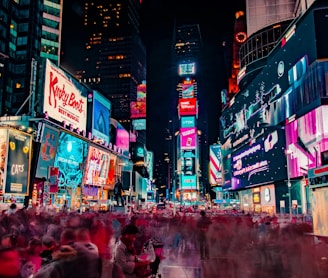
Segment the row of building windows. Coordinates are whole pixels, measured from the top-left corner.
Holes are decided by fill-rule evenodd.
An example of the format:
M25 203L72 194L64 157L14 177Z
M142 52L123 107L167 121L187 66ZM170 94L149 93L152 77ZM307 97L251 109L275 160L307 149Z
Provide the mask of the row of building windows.
M240 63L241 69L251 63L268 56L279 40L283 32L289 27L290 21L287 21L280 24L274 25L267 28L258 33L256 33L249 38L240 48L239 54L240 58Z

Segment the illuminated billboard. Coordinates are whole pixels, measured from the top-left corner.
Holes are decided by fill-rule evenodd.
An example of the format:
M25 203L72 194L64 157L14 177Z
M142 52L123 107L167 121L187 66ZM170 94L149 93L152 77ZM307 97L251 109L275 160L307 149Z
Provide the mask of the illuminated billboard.
M279 180L283 180L287 178L285 146L285 135L284 130L275 130L275 131L268 133L252 143L250 146L245 147L234 153L231 158L232 162L231 169L231 190L239 189L259 184L272 183Z
M110 185L114 186L114 177L113 173L115 168L116 156L112 154L94 146L90 145L88 151L88 156L85 165L85 171L83 179L83 183L85 184L99 186Z
M59 168L59 187L68 186L74 188L78 187L81 184L83 175L83 167L81 167L86 159L88 147L86 142L70 134L65 132L61 132L59 137L57 151L54 166Z
M93 96L92 122L92 135L96 136L97 139L101 139L104 142L109 143L110 141L110 129L111 107L111 103L108 99L103 96L98 92L94 90L92 94Z
M195 98L189 98L187 99L179 99L179 116L188 116L197 115L197 99Z
M136 119L132 120L132 123L134 130L138 131L139 130L146 130L146 119Z
M137 97L136 101L132 101L130 104L130 112L131 116L130 117L134 119L135 118L146 118L146 83L142 83L137 86Z
M210 151L209 156L210 154L209 173L209 181L211 185L223 185L222 168L221 148L220 144L217 145L210 145Z
M194 149L196 146L197 130L194 126L193 128L180 128L180 135L181 149Z
M184 64L179 64L178 67L178 75L195 75L196 73L196 68L195 63L182 63Z
M194 98L195 96L194 85L192 84L182 84L181 93L181 97L184 98Z
M180 121L181 125L182 128L186 128L195 127L196 125L195 121L195 117L191 116L183 116L185 117L181 117Z
M41 144L39 154L38 162L35 176L39 178L48 178L49 170L49 168L53 166L54 165L55 157L57 149L57 145L59 136L59 130L52 127L43 123L42 125L41 136Z
M87 89L68 74L60 69L47 59L46 64L45 77L43 113L47 112L48 116L53 119L60 122L64 122L68 125L72 125L73 128L77 128L82 131L86 130L87 116Z
M188 176L182 175L181 178L181 189L184 190L191 189L196 190L197 188L197 177L196 175Z
M285 126L286 134L286 143L289 153L287 157L290 171L290 178L301 177L307 175L308 169L314 168L323 164L320 158L320 154L328 150L328 125L324 123L328 118L328 106L324 105L289 123Z
M31 153L32 145L32 137L30 134L24 133L20 131L12 129L0 128L0 153L1 157L0 172L1 175L0 180L0 186L2 193L16 195L21 195L25 196L29 194L30 174Z

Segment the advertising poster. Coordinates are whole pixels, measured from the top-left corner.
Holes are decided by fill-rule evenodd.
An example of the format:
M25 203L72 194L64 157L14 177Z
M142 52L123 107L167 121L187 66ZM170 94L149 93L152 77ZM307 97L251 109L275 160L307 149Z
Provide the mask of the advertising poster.
M197 115L197 102L196 98L188 98L186 99L179 99L179 116L188 116Z
M6 180L5 193L7 194L28 195L30 172L31 146L32 140L32 135L28 134L15 130L8 129L9 134L8 138L9 143L7 163L7 176Z
M89 147L88 156L85 169L84 184L92 185L101 186L109 184L110 162L112 154L106 152L99 148L90 145Z
M222 185L223 183L222 170L221 148L220 145L211 145L210 148L210 175L209 180L211 185Z
M57 167L49 167L49 193L54 193L58 192L58 184L59 168Z
M73 128L77 128L82 131L86 130L87 114L87 88L83 87L79 82L49 61L47 59L45 76L44 99L44 112L47 112L48 116L60 122L64 122L68 125L72 125Z
M44 123L42 129L41 144L36 172L36 177L41 178L47 178L48 176L48 171L49 167L53 166L54 164L57 147L58 139L59 135L59 131Z
M130 105L130 110L131 118L146 118L146 83L141 83L143 84L139 84L137 88L137 97L136 101L131 102Z
M192 127L194 128L180 128L181 142L181 149L194 149L196 146L196 128Z
M197 179L196 175L192 175L194 176L181 176L182 185L181 189L185 190L186 189L191 189L196 190L197 188Z
M194 85L192 84L182 84L181 95L182 93L182 98L194 98L195 96L194 89Z
M111 102L96 91L93 91L93 117L92 134L98 138L103 140L103 142L109 143L110 141L110 128L111 106Z
M8 135L8 130L3 128L1 128L0 131L0 194L3 194L4 186L6 182L6 177L7 163Z
M87 143L84 141L74 136L64 132L61 132L59 138L57 152L54 166L59 168L59 187L66 186L70 187L75 188L81 184L83 175L83 169L79 166L86 160L87 154Z
M181 117L180 123L181 121L181 126L182 128L186 128L195 127L196 126L195 117L193 116L184 116L186 117Z
M178 73L180 76L183 75L194 75L196 72L196 68L195 63L186 63L182 64L179 64L178 69Z
M258 184L273 182L276 180L282 180L287 179L285 145L285 135L284 130L276 130L263 136L257 140L250 146L243 148L232 156L232 165L231 169L232 179L232 189L238 189Z

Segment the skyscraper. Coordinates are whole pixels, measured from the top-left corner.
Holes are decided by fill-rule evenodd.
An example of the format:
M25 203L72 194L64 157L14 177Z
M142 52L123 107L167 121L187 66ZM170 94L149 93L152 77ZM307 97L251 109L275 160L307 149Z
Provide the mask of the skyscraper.
M33 115L38 112L37 103L38 97L36 91L37 81L35 77L37 66L44 58L48 58L53 62L57 64L59 63L61 32L62 0L57 0L43 1L39 0L35 1L18 1L11 0L7 1L2 1L0 5L1 18L0 31L0 60L1 64L0 70L1 74L0 79L0 97L1 101L0 112L1 115L16 115L26 114Z
M74 67L77 71L75 73L82 83L86 84L100 92L112 102L112 117L116 119L129 131L131 127L130 116L130 102L135 100L137 96L137 86L146 80L146 57L145 48L141 39L139 31L139 12L141 5L139 0L134 0L124 1L120 0L108 1L103 0L89 1L85 0L83 8L83 20L80 18L81 37L83 42L80 46L78 64ZM65 64L69 64L69 60L74 62L73 57L65 57Z

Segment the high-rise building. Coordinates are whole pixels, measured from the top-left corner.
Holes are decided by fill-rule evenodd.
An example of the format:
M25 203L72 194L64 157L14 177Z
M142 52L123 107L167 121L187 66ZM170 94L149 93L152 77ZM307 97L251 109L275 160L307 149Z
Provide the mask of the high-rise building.
M145 49L139 31L139 13L141 5L139 0L131 0L127 1L117 0L109 1L101 0L89 1L85 0L83 8L83 22L81 19L81 36L83 41L82 50L80 50L80 68L75 67L77 76L82 83L89 85L100 92L112 102L112 117L116 119L129 131L131 127L130 116L130 103L136 100L137 96L137 86L146 80L146 56Z
M0 110L0 115L17 115L26 114L33 115L38 112L36 89L37 83L35 76L39 63L46 58L57 64L59 63L59 59L61 35L62 0L34 1L21 1L9 0L0 2L1 21L0 28L0 97L1 101Z

